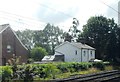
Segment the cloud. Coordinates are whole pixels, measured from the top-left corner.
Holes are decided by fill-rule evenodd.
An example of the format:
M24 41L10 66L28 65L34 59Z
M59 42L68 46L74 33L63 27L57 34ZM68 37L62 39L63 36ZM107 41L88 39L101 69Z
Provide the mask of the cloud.
M107 13L107 17L111 18L115 18L114 19L117 24L118 20L118 0L116 0L116 2L109 4L109 6L107 10L106 9Z
M58 2L60 1L53 0L54 3L50 3L48 4L45 2L39 5L41 6L38 8L37 17L43 21L43 22L47 22L55 24L62 22L70 18L72 18L76 15L79 10L78 7L75 6L75 3L73 6L72 4L70 5L71 4L67 5L67 2L65 7L65 4L64 6L65 2L64 4L61 4L64 2L62 1L59 2L63 2L61 3L58 4Z
M115 12L107 6L106 5L102 3L102 1L106 3L116 9L117 9L117 3L119 0L84 0L0 0L0 11L6 11L15 14L20 15L26 17L36 19L34 20L28 20L18 16L14 17L9 14L6 14L2 12L0 12L0 17L7 17L0 19L0 23L3 22L10 23L14 25L20 26L21 24L23 27L24 28L37 29L41 29L44 27L45 23L49 23L48 22L52 24L57 25L64 29L64 30L68 30L72 23L72 20L74 17L78 19L80 23L79 29L82 29L82 26L87 23L87 20L92 16L98 15L102 15L108 17L115 18L116 21L117 19L117 13ZM9 20L5 18L8 18L13 20ZM18 29L17 27L16 29Z

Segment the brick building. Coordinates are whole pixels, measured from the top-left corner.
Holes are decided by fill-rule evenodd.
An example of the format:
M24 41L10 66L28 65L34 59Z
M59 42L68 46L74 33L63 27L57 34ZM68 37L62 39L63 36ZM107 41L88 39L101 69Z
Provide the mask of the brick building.
M21 63L25 62L24 63L27 61L27 53L28 53L27 49L20 40L12 29L11 29L9 24L3 24L5 25L0 25L0 65L4 65L8 62L8 58L9 60L13 55L14 54L17 56L21 56L20 60L20 64Z

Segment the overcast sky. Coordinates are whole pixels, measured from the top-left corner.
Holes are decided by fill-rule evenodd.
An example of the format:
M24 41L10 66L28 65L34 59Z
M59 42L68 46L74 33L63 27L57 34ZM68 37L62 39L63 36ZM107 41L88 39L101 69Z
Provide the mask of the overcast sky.
M43 29L48 22L57 26L58 26L66 31L68 30L72 23L72 20L74 17L78 19L80 24L78 28L79 29L81 30L82 28L82 26L86 24L88 19L92 16L97 16L102 15L109 18L114 18L116 23L117 23L118 17L118 13L113 10L113 9L118 10L118 1L120 0L0 0L0 24L2 24L9 23L14 30L21 30L26 29L39 30ZM110 8L111 6L113 8ZM108 7L109 5L110 7Z

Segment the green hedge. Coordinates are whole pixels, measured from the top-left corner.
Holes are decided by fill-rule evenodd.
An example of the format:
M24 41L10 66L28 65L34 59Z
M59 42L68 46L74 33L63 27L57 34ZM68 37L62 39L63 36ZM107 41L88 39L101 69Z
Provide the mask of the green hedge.
M72 62L70 63L64 62L60 63L56 63L40 64L30 64L18 65L17 68L17 76L19 77L13 79L16 79L23 80L27 82L29 81L27 80L31 80L32 81L36 79L37 80L39 80L41 78L45 79L48 78L52 78L52 79L56 78L56 75L68 72L77 72L82 70L86 70L92 67L95 67L101 70L104 70L105 66L106 65L102 62L86 63L88 62L84 63L85 62L80 63ZM3 76L1 77L0 78L2 78L2 80L7 80L11 79L13 74L12 67L10 66L1 66L0 69L0 76Z
M61 63L57 64L57 68L63 72L63 73L68 72L76 72L82 70L87 70L87 69L92 67L92 63L84 63L86 62L80 63L73 62L71 63Z
M0 80L4 80L2 81L6 80L10 80L12 76L12 72L13 74L11 67L9 66L0 66Z

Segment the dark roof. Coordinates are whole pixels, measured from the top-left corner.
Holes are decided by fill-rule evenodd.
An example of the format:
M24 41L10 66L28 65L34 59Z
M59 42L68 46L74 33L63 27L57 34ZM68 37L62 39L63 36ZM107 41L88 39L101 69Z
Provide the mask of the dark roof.
M0 25L0 33L7 28L8 25L9 27L9 24L2 24L4 25Z
M96 49L86 44L79 43L71 42L70 44L75 46L79 48L90 49Z
M0 34L9 27L12 31L17 39L23 47L27 50L28 50L18 37L15 32L11 29L9 24L2 24L4 25L0 25Z
M60 45L55 47L55 49L56 49L63 45L67 43L68 44L72 45L73 46L81 49L82 48L87 49L91 49L95 50L96 49L86 44L83 44L79 42L65 42Z

